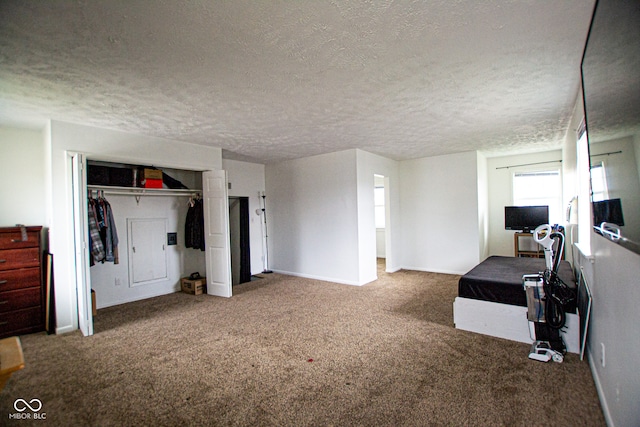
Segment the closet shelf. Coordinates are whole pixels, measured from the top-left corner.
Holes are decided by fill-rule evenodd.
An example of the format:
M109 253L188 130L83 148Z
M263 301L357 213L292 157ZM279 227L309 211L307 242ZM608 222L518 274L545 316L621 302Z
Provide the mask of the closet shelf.
M131 187L105 186L101 185L87 185L87 190L97 191L101 191L105 194L120 195L147 196L182 196L189 197L201 194L203 190L187 189L175 189L153 188Z

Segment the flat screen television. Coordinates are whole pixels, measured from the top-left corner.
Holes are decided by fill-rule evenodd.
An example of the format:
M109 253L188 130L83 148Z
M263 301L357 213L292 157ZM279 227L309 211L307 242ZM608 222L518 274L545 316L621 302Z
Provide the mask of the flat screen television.
M624 221L623 217L621 199L615 198L616 199L611 199L593 202L593 206L594 226L600 226L602 222L606 222L615 224L619 226L624 226Z
M548 224L549 218L549 206L505 206L505 229L526 232L531 232L540 225L544 224Z

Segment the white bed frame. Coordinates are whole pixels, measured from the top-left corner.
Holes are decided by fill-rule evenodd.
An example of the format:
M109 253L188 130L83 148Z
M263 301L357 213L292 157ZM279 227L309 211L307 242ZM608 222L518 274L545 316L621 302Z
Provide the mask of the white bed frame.
M518 306L472 299L456 297L453 306L455 328L482 334L525 343L533 343L533 324L527 320L527 307ZM565 329L561 334L568 352L580 354L580 324L578 315L567 313Z

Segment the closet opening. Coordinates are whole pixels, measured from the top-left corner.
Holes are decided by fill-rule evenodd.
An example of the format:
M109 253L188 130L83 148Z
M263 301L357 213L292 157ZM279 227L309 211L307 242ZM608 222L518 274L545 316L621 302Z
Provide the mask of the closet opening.
M229 197L229 219L230 237L231 259L232 285L234 286L251 281L250 233L249 232L250 225L249 210L249 197Z
M209 170L203 171L172 169L89 160L81 153L67 151L70 188L73 195L70 206L73 216L73 244L77 298L75 306L78 314L78 327L85 336L94 334L92 306L98 309L182 291L182 279L206 278L206 291L208 295L228 298L232 296L228 209L227 174L225 170ZM113 251L113 260L95 256L90 267L91 236L89 230L88 204L91 197L107 197L112 210L118 243L117 254ZM195 199L202 202L201 232L203 244L188 246L185 241L187 211ZM91 169L97 166L105 166L101 174ZM137 268L132 273L129 267L130 262L135 262ZM129 257L129 251L136 253L136 257ZM152 272L144 271L145 267L152 267ZM139 181L141 172L146 183ZM92 235L100 240L100 233ZM128 244L133 237L136 243Z
M376 238L376 251L377 267L379 271L384 271L386 267L386 258L387 240L386 236L387 232L387 191L385 183L385 176L374 174L374 196L375 216Z
M105 229L99 226L103 216L97 209L109 207L113 223L106 230L114 235L105 247L109 256L95 257L90 244L88 250L89 264L88 281L94 298L94 308L98 309L181 291L181 279L196 273L205 278L207 269L203 227L195 229L188 222L189 215L195 202L202 202L203 172L87 160L86 175L88 208L86 222L90 231L95 219L98 223L97 234L90 232L89 243L104 237Z

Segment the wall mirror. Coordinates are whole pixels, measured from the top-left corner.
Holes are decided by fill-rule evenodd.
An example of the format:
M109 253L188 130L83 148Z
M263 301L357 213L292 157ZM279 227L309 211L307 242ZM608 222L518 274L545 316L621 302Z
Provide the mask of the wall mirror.
M592 207L594 228L598 234L640 254L640 3L636 0L618 0L614 1L597 1L582 62L582 80L591 169Z

